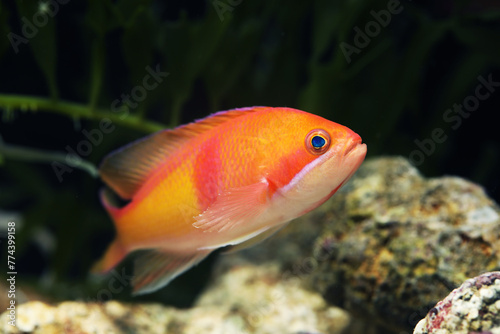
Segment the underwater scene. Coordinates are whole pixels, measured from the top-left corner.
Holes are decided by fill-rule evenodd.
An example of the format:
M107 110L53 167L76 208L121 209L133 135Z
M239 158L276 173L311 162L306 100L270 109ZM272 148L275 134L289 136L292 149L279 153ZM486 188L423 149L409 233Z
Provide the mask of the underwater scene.
M0 15L0 333L345 334L500 334L500 58L500 2L491 0L429 1L396 0L280 1L218 0L169 1L151 0L1 0Z

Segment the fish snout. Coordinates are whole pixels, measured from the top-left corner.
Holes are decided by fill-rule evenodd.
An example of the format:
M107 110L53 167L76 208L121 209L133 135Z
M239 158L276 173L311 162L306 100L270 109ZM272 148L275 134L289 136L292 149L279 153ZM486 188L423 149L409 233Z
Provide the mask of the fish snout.
M366 150L366 144L363 144L362 141L361 137L357 134L353 132L351 132L347 137L347 142L344 149L344 156L346 156L355 151L359 149L363 149L363 147L365 152Z

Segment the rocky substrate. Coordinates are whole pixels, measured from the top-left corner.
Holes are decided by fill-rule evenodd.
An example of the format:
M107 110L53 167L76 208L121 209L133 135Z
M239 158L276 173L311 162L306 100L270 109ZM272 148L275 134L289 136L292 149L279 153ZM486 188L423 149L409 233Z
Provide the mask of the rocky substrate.
M432 308L426 317L418 323L413 334L462 334L477 333L500 334L500 272L492 272L484 274L472 279L467 280L464 284L450 293L445 299Z
M330 203L330 212L335 212L335 219L325 215L323 231L315 243L314 258L328 258L318 263L318 268L308 276L308 286L320 292L328 302L348 310L357 317L366 319L394 332L411 331L418 321L441 299L467 279L500 268L500 212L498 206L486 196L482 188L468 181L456 177L424 178L404 158L371 160L365 163L345 190Z
M186 333L340 333L344 329L344 333L411 333L418 322L441 300L468 278L500 269L500 211L497 205L486 196L482 188L468 181L454 177L425 178L404 158L380 158L367 160L349 183L320 208L293 222L275 236L250 249L220 257L210 285L193 308L183 310L157 305L122 304L115 301L102 304L68 302L54 306L33 302L18 307L18 328L7 327L7 313L2 314L0 326L9 331L44 333L43 328L71 329L79 333L100 333L94 327L83 327L84 319L94 319L91 325L101 324L111 332ZM486 321L479 310L475 323ZM350 322L348 314L343 310L347 310L355 320Z
M112 301L102 303L64 302L54 306L34 300L17 307L16 327L9 326L9 312L4 312L0 318L0 332L9 333L59 334L64 333L146 333L243 334L251 333L262 334L282 333L286 327L288 333L339 333L349 322L349 315L345 311L327 304L319 294L305 289L296 281L283 278L278 265L271 263L255 265L242 262L223 273L191 309L182 310L157 304L129 304Z

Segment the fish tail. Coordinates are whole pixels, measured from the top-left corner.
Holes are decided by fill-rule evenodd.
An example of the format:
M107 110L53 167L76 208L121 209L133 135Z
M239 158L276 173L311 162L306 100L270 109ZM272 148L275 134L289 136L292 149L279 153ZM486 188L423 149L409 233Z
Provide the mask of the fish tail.
M124 259L127 254L126 250L119 241L117 238L111 244L106 251L104 255L100 260L95 263L91 270L94 273L105 273L113 268L120 262Z
M113 196L112 191L108 188L102 188L100 192L100 199L102 204L106 210L113 220L115 223L118 214L120 211L120 209L115 202L115 200L116 196Z
M124 259L127 254L127 250L120 241L119 236L117 236L113 242L109 246L106 251L104 255L100 260L95 263L91 270L94 273L106 273L114 267L120 262ZM114 202L112 192L107 188L103 188L100 193L100 198L103 205L115 224L116 226L116 218L120 211L120 207L119 209Z

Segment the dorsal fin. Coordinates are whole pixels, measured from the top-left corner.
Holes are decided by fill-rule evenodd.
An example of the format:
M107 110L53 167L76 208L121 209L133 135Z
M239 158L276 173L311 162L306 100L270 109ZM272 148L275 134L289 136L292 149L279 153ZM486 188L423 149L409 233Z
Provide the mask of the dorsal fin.
M150 175L166 161L170 155L187 141L213 128L230 120L249 113L261 110L265 107L250 107L219 112L190 124L184 125L172 130L163 130L141 139L113 152L105 157L99 169L101 177L118 195L124 199L131 199L144 183Z

